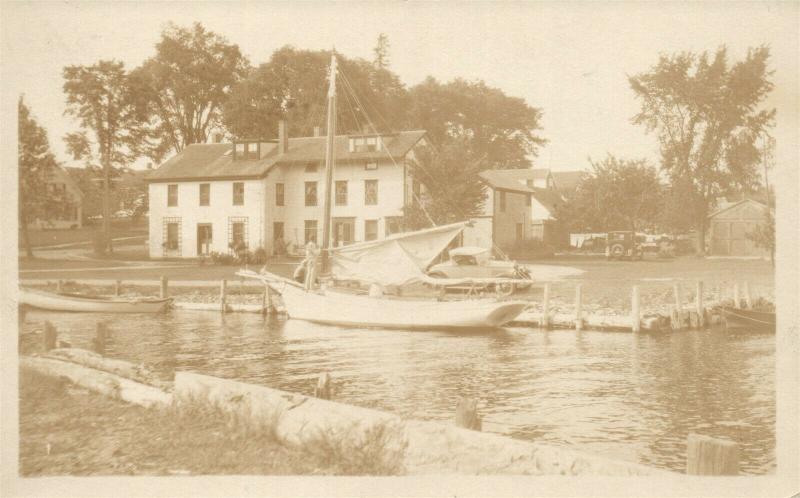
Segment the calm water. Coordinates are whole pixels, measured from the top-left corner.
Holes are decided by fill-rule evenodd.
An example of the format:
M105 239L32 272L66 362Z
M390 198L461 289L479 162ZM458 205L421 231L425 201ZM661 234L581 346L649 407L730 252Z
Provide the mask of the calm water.
M175 312L165 315L114 315L29 312L21 329L27 333L41 328L44 320L51 320L74 346L89 348L96 321L108 319L112 333L107 354L113 357L155 364L157 370L185 369L310 394L321 371L330 371L338 383L336 396L339 401L391 411L414 418L451 421L458 396L477 397L486 430L524 439L569 445L584 451L681 471L685 465L685 441L689 431L733 439L742 445L742 472L760 474L774 470L775 395L774 390L775 339L773 334L734 333L723 330L692 331L655 335L586 331L546 331L518 328L483 333L413 332L352 329L313 325L302 321L269 319L253 314L232 314L225 316L211 312ZM26 334L21 337L21 351L38 346L39 335Z

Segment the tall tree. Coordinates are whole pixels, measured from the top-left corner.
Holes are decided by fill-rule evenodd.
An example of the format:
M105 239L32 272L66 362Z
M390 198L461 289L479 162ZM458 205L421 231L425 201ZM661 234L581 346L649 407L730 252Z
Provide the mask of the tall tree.
M659 221L662 205L662 186L656 169L644 160L631 160L619 159L609 154L603 161L590 161L593 169L580 182L574 195L558 209L556 216L571 225L572 229L604 232L611 230L639 230L653 226Z
M121 61L102 61L90 66L67 66L63 71L65 82L63 87L67 98L66 114L77 118L81 131L67 134L64 138L70 152L76 160L85 159L89 166L100 164L103 170L103 218L102 241L96 248L108 253L112 250L110 230L110 182L113 168L128 166L147 145L145 133L140 125L143 119L134 97L130 91L129 78Z
M409 171L414 182L413 194L404 213L407 228L416 229L431 226L431 221L437 225L467 220L480 214L486 198L485 188L479 179L479 171L486 169L481 158L475 156L468 143L462 139L452 139L438 147L428 146L417 149Z
M427 130L435 143L445 143L451 138L462 137L468 140L477 155L486 157L486 165L493 169L518 168L530 167L530 157L536 156L539 148L547 142L539 135L542 113L540 109L532 107L521 98L509 96L499 89L487 86L483 81L469 82L462 79L456 79L449 83L443 84L430 77L410 90L411 104L409 122L411 126Z
M750 48L744 60L729 65L726 47L720 47L713 56L705 52L699 55L687 52L671 55L662 55L657 63L648 71L629 78L630 85L641 104L641 111L633 118L633 122L656 134L660 145L661 166L675 186L681 179L690 179L693 203L684 207L694 218L700 241L699 247L703 247L708 222L707 217L718 196L750 188L758 181L757 168L760 156L756 143L760 134L773 123L775 109L760 109L773 86L769 78L772 73L768 68L769 47Z
M390 63L389 54L389 45L388 36L384 33L380 33L377 40L376 45L373 49L374 55L373 63L376 69L387 69Z
M157 163L170 151L177 153L189 144L206 142L211 130L221 124L221 112L232 87L246 76L249 64L237 45L229 43L224 37L207 30L199 23L194 23L190 29L171 24L161 33L161 39L156 46L156 54L131 73L131 85L139 105L146 108L150 135L158 140L154 146L145 151Z
M27 226L38 218L51 218L71 205L67 196L66 192L48 189L48 181L53 171L58 165L53 154L50 150L46 132L31 115L30 110L25 104L21 95L18 101L18 136L19 198L18 215L19 225L25 250L28 257L34 257Z
M331 51L302 50L287 45L273 53L269 61L251 72L248 78L235 86L224 108L224 126L235 135L243 137L270 138L277 135L277 122L282 119L288 121L290 135L309 136L314 126L324 125L328 73ZM405 120L405 104L406 91L396 75L384 69L382 91L375 89L373 75L376 70L371 63L362 59L351 59L338 54L339 75L337 117L337 131L343 133L357 132L363 129L384 131L401 129Z

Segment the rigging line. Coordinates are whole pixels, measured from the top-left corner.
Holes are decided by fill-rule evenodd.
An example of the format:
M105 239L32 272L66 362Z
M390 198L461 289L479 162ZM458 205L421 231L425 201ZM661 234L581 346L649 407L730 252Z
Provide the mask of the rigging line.
M353 98L363 114L368 124L372 129L374 133L379 135L375 126L370 117L366 112L364 107L345 74L340 71L339 74L341 74L345 89L351 93ZM421 201L412 188L411 192L413 197L421 208L426 217L432 226L437 226L425 206ZM383 148L391 160L395 167L399 167L397 162L387 147L384 144Z

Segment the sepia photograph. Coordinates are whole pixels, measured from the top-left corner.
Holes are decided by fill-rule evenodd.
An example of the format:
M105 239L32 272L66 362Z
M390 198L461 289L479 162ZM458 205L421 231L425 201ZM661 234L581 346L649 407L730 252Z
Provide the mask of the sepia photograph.
M591 496L792 496L800 491L798 428L798 218L800 2L94 2L72 1L0 3L2 90L3 317L2 494L6 496Z

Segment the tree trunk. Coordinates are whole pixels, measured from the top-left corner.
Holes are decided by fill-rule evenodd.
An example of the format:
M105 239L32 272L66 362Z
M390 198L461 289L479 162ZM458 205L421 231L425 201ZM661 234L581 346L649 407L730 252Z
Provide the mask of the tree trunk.
M103 198L103 246L105 254L109 254L113 251L112 246L110 228L110 167L108 155L107 151L103 160L104 177Z

